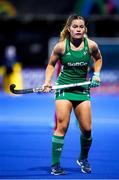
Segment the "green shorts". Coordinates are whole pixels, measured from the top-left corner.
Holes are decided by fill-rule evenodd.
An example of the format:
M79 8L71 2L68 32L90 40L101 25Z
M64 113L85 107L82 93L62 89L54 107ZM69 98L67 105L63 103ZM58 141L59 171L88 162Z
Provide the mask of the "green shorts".
M56 90L55 95L55 100L61 100L59 99L70 100L79 101L90 100L90 90L86 88L80 87L73 88L75 87L61 90Z

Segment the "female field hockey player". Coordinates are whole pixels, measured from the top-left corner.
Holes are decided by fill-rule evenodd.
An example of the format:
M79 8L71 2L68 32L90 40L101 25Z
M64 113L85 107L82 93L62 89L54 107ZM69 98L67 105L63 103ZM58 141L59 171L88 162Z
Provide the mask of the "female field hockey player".
M48 93L51 89L47 86L50 86L51 80L53 75L56 62L60 59L62 66L61 71L56 82L56 85L69 84L73 83L77 83L86 81L87 74L90 60L92 60L94 68L94 73L92 77L91 84L90 86L84 86L71 88L60 90L56 90L55 95L56 112L57 120L57 126L54 132L52 139L52 159L51 174L56 175L62 175L66 173L60 166L60 160L62 149L63 151L64 140L69 124L71 111L74 109L74 112L78 121L81 132L80 140L81 150L80 154L77 160L77 163L80 167L83 173L91 173L91 167L88 161L88 156L89 152L92 142L92 137L91 132L92 128L91 123L91 113L90 92L90 87L91 87L96 87L100 85L100 73L102 65L102 57L99 49L97 43L85 36L87 32L87 28L86 27L84 18L75 14L70 16L69 17L60 35L59 42L55 46L53 50L48 64L46 70L45 81L43 85L43 91ZM78 138L77 143L80 142Z

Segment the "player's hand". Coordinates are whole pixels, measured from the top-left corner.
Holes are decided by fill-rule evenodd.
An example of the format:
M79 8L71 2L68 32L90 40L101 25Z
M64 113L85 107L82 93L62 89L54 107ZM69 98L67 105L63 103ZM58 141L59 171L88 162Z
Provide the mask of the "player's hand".
M91 87L96 87L100 86L101 82L100 77L100 73L94 72L94 74L91 80L90 88Z
M49 83L44 83L42 86L42 91L45 92L50 92L51 90L51 84Z

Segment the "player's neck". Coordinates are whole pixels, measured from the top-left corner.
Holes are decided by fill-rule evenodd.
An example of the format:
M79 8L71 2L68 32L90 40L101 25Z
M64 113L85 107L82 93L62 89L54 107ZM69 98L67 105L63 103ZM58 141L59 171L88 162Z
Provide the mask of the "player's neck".
M84 40L84 38L77 39L71 38L70 37L70 41L75 47L79 47Z

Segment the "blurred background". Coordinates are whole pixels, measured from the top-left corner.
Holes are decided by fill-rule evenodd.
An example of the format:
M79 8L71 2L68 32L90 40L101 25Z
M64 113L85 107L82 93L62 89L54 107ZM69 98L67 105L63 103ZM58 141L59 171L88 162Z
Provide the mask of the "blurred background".
M59 35L65 23L66 19L69 15L73 13L77 13L85 18L88 30L88 36L93 39L97 42L102 53L104 63L101 75L102 81L102 86L94 90L97 93L119 93L119 27L119 0L67 0L69 1L60 0L60 2L53 0L49 1L45 0L27 0L23 2L19 0L0 0L0 91L3 92L9 93L9 85L15 82L18 88L25 88L38 86L42 84L44 80L44 71L48 62L49 56L54 45L58 40Z

